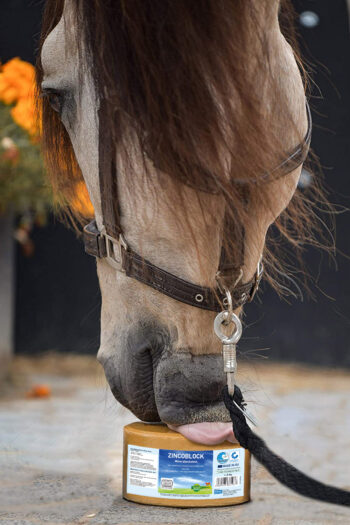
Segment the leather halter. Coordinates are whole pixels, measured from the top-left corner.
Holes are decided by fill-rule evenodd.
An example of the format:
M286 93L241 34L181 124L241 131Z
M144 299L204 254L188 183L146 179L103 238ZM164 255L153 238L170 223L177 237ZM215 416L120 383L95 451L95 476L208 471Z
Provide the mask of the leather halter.
M101 139L101 124L104 120L103 116L108 109L107 103L102 100L99 112L100 131L99 146L99 174L103 227L100 231L95 220L86 225L83 232L83 237L86 253L100 259L105 258L110 265L116 270L122 272L127 276L135 279L172 298L192 306L213 311L221 311L227 300L226 295L227 290L231 292L232 300L232 308L235 309L252 300L259 286L263 271L261 261L253 278L245 284L237 284L237 277L243 264L244 254L244 247L242 242L239 267L230 262L223 248L217 275L217 285L215 289L201 286L187 281L156 266L139 255L128 246L123 236L120 219L117 186L116 158L113 143ZM309 106L306 101L308 124L308 129L304 139L279 166L267 174L263 174L259 180L268 181L272 174L277 172L277 176L283 176L294 170L304 162L307 156L311 139L311 116ZM232 234L232 226L225 217L224 235ZM234 180L235 184L240 184L244 188L244 181ZM241 235L243 240L244 230Z

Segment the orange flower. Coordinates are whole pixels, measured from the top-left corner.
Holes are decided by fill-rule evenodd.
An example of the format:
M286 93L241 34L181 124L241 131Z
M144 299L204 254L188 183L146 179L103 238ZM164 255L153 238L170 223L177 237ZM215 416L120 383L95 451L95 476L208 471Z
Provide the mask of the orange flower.
M33 99L29 98L23 98L18 101L16 105L12 108L11 113L13 120L20 126L26 130L32 135L36 134L38 130L36 113Z
M87 218L92 218L94 215L94 209L89 196L85 183L82 181L76 184L75 196L71 203L71 208L76 212Z
M0 100L7 104L11 104L22 98L29 98L34 100L35 76L35 69L30 63L23 61L18 58L14 58L1 66L0 73Z
M18 58L14 58L0 67L0 100L6 104L17 104L11 109L11 114L15 122L30 133L33 136L39 133L35 108L35 69L30 63L23 61Z

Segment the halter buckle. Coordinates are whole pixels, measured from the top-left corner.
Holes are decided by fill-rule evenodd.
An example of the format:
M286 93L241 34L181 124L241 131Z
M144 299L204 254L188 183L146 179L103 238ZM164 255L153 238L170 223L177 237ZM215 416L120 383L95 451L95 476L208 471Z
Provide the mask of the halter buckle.
M107 234L105 227L103 226L100 232L101 237L105 240L106 254L106 259L109 265L118 271L125 272L124 266L124 262L123 251L127 251L128 247L126 242L122 234L119 234L119 238L117 239Z

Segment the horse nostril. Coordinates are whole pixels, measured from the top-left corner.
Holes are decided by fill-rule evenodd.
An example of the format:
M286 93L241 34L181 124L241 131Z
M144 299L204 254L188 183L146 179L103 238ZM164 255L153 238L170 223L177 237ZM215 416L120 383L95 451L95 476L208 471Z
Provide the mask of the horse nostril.
M180 425L194 422L211 421L226 421L228 414L222 402L222 389L225 384L225 375L222 368L222 355L192 355L188 352L177 353L173 352L164 352L156 367L154 383L155 396L158 412L163 422Z

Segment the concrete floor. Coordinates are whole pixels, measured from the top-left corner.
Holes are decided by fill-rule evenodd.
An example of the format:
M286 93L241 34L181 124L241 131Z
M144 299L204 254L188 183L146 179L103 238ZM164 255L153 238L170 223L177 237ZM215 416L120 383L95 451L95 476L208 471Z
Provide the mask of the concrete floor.
M263 468L254 463L252 475L252 502L240 506L205 509L176 509L138 505L121 498L122 426L135 419L113 400L93 359L89 358L54 356L38 359L17 358L12 369L12 378L0 394L0 525L75 524L181 524L185 525L232 524L350 524L350 510L340 507L312 501L298 496L279 485ZM350 373L268 364L241 367L240 382L252 409L260 421L258 431L267 441L270 447L301 469L322 481L350 489ZM53 390L50 399L26 399L25 392L35 383L48 383Z

